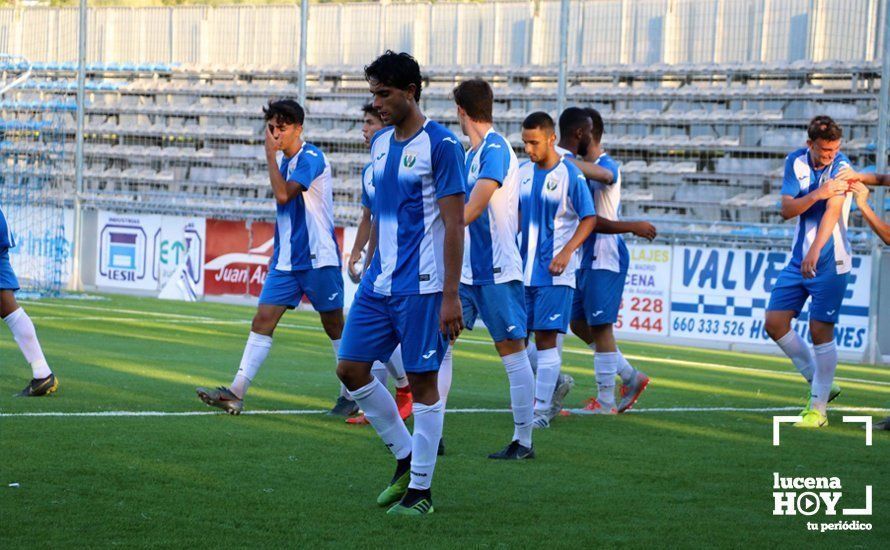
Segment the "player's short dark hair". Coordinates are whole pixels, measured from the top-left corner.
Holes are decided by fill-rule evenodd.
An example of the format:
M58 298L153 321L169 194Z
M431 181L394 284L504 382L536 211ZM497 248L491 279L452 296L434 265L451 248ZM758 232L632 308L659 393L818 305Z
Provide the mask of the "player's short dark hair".
M381 121L382 123L382 119L377 110L371 103L367 103L362 106L362 112L371 116Z
M304 122L305 116L304 110L298 102L292 99L283 99L281 100L270 100L267 106L263 108L264 120L268 122L276 118L286 124L294 124L302 126Z
M560 136L568 136L583 126L590 117L590 116L586 110L578 107L568 107L559 115L559 128Z
M404 52L398 53L388 50L364 68L366 80L374 79L386 86L390 86L406 91L411 84L415 85L414 99L420 101L422 85L422 78L419 64L413 56Z
M601 115L595 108L585 108L586 111L590 117L593 123L592 134L593 141L596 143L600 143L604 132L604 123Z
M553 133L555 130L555 125L551 116L545 112L540 111L529 114L523 121L522 126L525 129L540 129Z
M842 138L843 132L839 125L829 116L821 115L813 118L808 125L807 133L810 140L822 139L828 141L836 141Z
M472 79L461 82L453 91L454 100L457 105L465 110L467 114L473 121L490 123L492 122L493 100L493 92L491 86L485 81L481 79Z

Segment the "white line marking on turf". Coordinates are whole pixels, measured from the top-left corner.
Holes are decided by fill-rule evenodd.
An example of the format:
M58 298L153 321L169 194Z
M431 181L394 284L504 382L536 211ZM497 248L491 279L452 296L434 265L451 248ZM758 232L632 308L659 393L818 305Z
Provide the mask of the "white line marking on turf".
M78 309L110 312L167 318L166 321L172 324L195 322L207 324L230 325L250 324L250 319L231 320L184 314L177 314L161 312L146 312L135 310L112 308L106 308L54 302L51 307L62 307L70 309ZM789 377L798 377L799 373L719 364L667 358L655 358L636 355L628 355L625 357L632 360L654 361L678 366L691 365L697 365L709 367L720 370L757 373L766 372ZM890 382L848 377L836 377L834 380L883 386L890 386ZM283 322L279 323L279 327L314 331L319 332L324 330L320 327L311 325L295 324ZM491 340L469 338L463 337L458 343L470 343L476 345L492 345ZM588 349L567 348L562 351L579 355L593 356L593 352ZM145 320L136 318L109 318L99 318L110 322L119 321L124 322ZM45 303L21 301L26 304L33 303L37 305L50 305ZM41 319L38 314L35 319ZM80 318L70 318L75 321Z
M223 411L108 411L74 412L50 411L44 412L0 413L0 418L45 417L181 417L225 415ZM770 412L799 411L800 407L769 407L755 408L733 407L682 407L633 409L627 412L636 414L657 413L700 413L723 412ZM313 409L284 409L280 410L252 410L244 411L242 415L319 415L327 413L327 410ZM511 409L489 408L463 408L446 410L450 414L495 414L510 413ZM890 409L884 408L852 407L830 407L828 411L839 412L847 412L890 413ZM586 412L582 409L565 409L574 414L582 415Z

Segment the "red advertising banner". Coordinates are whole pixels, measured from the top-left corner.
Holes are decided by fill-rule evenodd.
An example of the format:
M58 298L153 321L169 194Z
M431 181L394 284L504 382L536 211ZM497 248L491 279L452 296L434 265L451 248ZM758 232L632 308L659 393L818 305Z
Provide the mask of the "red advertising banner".
M205 283L205 295L248 295L259 296L268 271L268 262L274 251L274 224L267 222L248 222L207 219L206 224ZM341 251L343 246L343 228L335 228L335 235Z

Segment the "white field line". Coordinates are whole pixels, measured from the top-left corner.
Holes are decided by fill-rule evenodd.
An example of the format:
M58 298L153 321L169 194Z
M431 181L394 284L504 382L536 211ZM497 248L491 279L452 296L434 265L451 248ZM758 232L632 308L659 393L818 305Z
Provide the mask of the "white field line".
M91 310L158 317L170 324L188 324L197 323L211 325L247 325L251 323L251 319L242 319L230 320L183 314L177 314L146 312L135 310L78 305L53 303L52 307L63 307L71 309ZM637 355L626 355L628 360L657 361L664 364L679 366L697 365L720 370L740 372L766 372L793 378L799 377L799 373L727 365L666 358L654 358ZM113 322L142 322L146 319L134 318L106 317L97 316L79 317L48 316L44 317L35 314L34 320L93 320ZM834 377L839 381L878 385L879 386L890 386L890 382L848 377ZM281 322L278 326L282 328L287 328L322 332L323 328L316 326ZM458 341L458 346L464 343L493 346L490 340L464 337ZM564 348L564 352L578 355L593 356L592 350L586 349ZM44 303L32 302L41 305L49 305Z
M181 417L223 415L227 413L219 411L95 411L93 412L42 412L0 413L0 418L45 417ZM800 406L795 407L771 407L755 408L733 407L687 407L633 409L627 412L635 414L694 413L733 412L775 412L800 411ZM321 415L327 413L327 410L311 409L284 409L280 410L251 410L241 413L245 415ZM511 409L491 408L464 408L445 410L450 414L498 414L509 413ZM890 413L890 408L844 407L830 407L829 410L835 412L858 412L884 414ZM570 413L584 415L586 411L582 409L567 409Z

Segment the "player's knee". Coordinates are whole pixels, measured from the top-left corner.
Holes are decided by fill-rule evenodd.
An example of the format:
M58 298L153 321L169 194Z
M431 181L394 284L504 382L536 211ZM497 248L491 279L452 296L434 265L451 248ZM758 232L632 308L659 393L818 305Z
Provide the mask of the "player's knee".
M335 312L331 312L321 315L321 321L324 329L328 337L333 340L337 340L341 338L344 325L344 319L342 314L342 310L338 310Z
M571 331L583 341L589 345L592 341L590 334L590 329L586 322L582 319L573 319L570 323Z
M275 328L275 319L271 316L262 312L257 312L252 321L251 327L251 331L255 333L264 335L271 336Z
M827 343L834 339L834 324L813 320L811 320L809 327L811 338L814 344L818 345Z
M768 313L765 319L764 329L772 340L778 340L784 336L790 329L790 322L782 316L775 315Z

